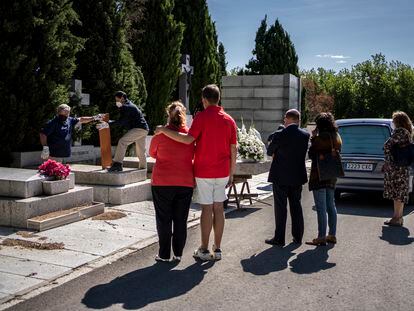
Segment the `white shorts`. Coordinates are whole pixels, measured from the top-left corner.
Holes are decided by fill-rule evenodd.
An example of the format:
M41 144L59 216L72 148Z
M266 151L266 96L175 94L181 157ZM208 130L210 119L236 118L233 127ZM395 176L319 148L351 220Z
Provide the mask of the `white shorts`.
M215 202L223 202L227 200L226 190L226 186L229 180L229 176L224 178L196 178L196 185L195 194L194 198L196 203L207 205L213 204Z

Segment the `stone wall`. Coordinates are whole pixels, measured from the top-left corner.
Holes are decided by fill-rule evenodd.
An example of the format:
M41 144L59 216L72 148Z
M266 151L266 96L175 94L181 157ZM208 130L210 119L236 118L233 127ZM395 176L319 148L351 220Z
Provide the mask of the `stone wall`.
M239 127L241 124L242 117L246 126L249 126L253 120L256 129L262 134L263 140L266 140L269 134L276 130L279 124L283 123L283 117L286 110L293 108L300 109L300 78L290 74L282 75L244 76L224 76L222 79L222 104L226 112L230 114L236 121Z

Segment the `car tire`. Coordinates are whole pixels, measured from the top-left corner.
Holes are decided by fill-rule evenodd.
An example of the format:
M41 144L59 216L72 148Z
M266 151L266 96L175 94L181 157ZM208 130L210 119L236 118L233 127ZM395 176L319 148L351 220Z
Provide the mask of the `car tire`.
M334 195L336 201L340 200L341 198L341 192L339 190L335 190Z

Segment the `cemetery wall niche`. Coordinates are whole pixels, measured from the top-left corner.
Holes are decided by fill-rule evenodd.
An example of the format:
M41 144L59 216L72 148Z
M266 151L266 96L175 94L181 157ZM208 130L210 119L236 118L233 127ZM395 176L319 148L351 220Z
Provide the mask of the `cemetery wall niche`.
M264 142L270 134L276 130L279 124L283 124L283 118L286 110L294 108L300 110L301 90L301 83L300 78L290 74L282 75L268 75L246 76L226 76L222 77L222 105L227 113L232 116L240 128L242 119L248 128L253 121L255 127L261 134Z

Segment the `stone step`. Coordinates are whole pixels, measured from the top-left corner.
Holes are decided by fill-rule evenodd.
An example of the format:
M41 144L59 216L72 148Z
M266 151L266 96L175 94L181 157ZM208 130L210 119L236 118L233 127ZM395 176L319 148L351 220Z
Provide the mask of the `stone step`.
M139 159L136 157L125 157L123 162L123 166L127 168L138 168L139 166ZM148 173L152 173L153 167L155 163L155 159L151 158L152 157L147 157L147 169Z
M125 168L122 172L110 173L103 169L99 166L89 165L75 164L71 166L71 171L75 174L75 178L76 184L91 185L116 186L123 186L147 180L147 171L142 169Z
M93 201L93 187L76 186L74 189L72 189L65 193L51 196L38 196L24 199L20 199L1 197L0 200L0 225L18 227L23 228L27 228L27 220L34 217L61 210L63 210L92 203Z
M122 186L111 186L93 185L94 193L94 200L100 202L117 205L144 201L152 199L151 186L151 181L149 180L140 182L134 183Z

